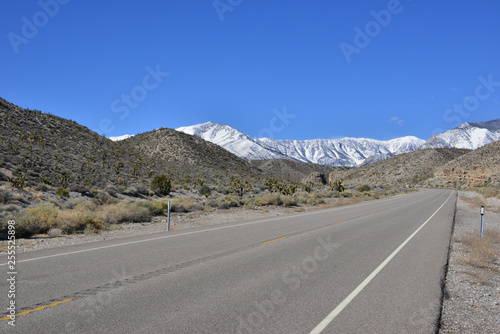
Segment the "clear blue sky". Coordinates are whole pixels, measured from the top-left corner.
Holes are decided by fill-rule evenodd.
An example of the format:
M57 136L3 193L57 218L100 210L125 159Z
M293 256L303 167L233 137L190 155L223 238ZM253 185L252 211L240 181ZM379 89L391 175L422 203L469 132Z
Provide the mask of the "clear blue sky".
M427 139L439 129L446 130L466 121L485 121L500 118L500 2L496 0L433 1L429 0L374 1L290 0L152 0L148 1L88 0L19 0L1 2L0 41L0 96L22 107L36 109L74 120L100 133L109 136L140 133L161 127L175 128L210 121L231 125L252 136L271 135L277 139L339 138L344 136L386 139L409 135Z

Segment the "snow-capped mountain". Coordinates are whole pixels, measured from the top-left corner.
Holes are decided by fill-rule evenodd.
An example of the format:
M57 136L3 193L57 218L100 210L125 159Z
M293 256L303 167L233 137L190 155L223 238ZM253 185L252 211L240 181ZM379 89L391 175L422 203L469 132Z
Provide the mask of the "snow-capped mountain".
M357 166L361 164L370 157L374 157L374 161L383 160L379 157L387 158L402 153L413 151L423 144L426 141L410 136L386 141L361 138L346 138L330 140L323 139L307 140L300 141L294 140L276 140L264 138L258 140L292 158L300 161L309 162L330 166Z
M275 159L287 158L287 156L266 145L258 140L254 139L230 126L209 122L192 126L178 128L175 130L199 137L203 139L216 144L226 149L237 156L250 160Z
M331 166L358 166L371 157L376 161L381 160L381 157L387 157L415 150L426 141L411 136L384 141L360 138L347 138L331 140L322 139L310 140L277 140L266 138L255 139L229 126L210 122L192 126L179 128L176 130L194 135L221 146L242 158L255 160L285 158Z
M126 134L126 135L111 137L109 137L110 140L115 141L119 141L127 139L133 136L133 135Z
M500 140L500 119L484 122L464 123L455 128L439 134L435 135L428 140L421 148L436 148L449 147L471 149L473 150L496 141Z

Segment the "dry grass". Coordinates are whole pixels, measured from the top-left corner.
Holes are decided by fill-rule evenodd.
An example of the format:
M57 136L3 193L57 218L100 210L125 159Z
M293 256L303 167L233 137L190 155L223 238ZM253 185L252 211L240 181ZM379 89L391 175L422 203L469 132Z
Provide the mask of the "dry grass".
M98 218L106 223L113 224L128 222L142 222L151 220L152 216L150 212L147 208L141 206L133 205L128 205L120 203L118 204L105 205L101 207L96 211L96 215Z
M469 282L474 284L487 285L491 280L491 278L495 275L490 271L480 270L482 271L478 272L470 270L467 270L462 272L470 277L470 278Z
M500 190L496 188L486 187L479 187L477 188L473 188L472 190L480 194L486 198L491 198L495 197L500 198Z
M470 197L460 196L460 200L462 200L468 203L470 208L480 208L484 203L483 199L479 196Z
M297 205L297 199L292 196L281 195L277 193L267 193L259 196L253 200L253 205L260 206L267 206L271 205L289 207Z
M465 265L489 271L494 271L500 273L498 258L498 254L500 250L500 232L492 230L486 230L483 234L483 240L477 234L470 234L461 238L457 241L463 244L465 253L460 262ZM478 282L487 280L487 277L482 276L488 276L491 272L483 272L480 271L475 274L480 276Z
M186 197L178 197L180 198L175 198L171 199L171 211L174 212L189 212L198 211L202 209L202 207L197 203Z
M500 213L500 200L496 197L487 197L487 198L480 196L469 197L461 196L460 199L468 203L470 208L479 210L482 204L483 205L485 206L485 210L493 212Z
M362 202L370 200L375 199L367 196L363 197L357 197L343 198L337 199L328 203L321 205L321 209L333 208L335 207L351 205Z
M57 227L61 229L66 233L71 233L83 230L89 226L96 230L101 229L103 225L103 222L89 213L80 212L73 210L67 211L61 211L57 218Z
M41 201L43 198L43 193L33 193L32 195L35 201L37 202L41 202Z

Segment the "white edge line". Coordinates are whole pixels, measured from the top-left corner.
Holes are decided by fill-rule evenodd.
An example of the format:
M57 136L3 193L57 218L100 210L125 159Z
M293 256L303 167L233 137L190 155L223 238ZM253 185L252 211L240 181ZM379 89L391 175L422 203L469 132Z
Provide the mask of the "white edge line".
M127 242L111 245L92 248L69 252L56 254L51 255L16 261L16 263L20 263L56 257L104 249L145 242L158 240L175 237L206 232L241 226L257 224L277 220L279 220L292 217L289 215L285 215L283 216L269 219L261 220L245 223L235 224L227 226L217 227L203 230L181 233L178 234L152 238ZM334 211L366 205L374 203L374 201L368 201L362 203L338 207L322 210L317 210L293 216L294 218L299 217L323 213L325 212ZM381 199L386 200L393 199L398 196ZM9 264L7 263L1 263L0 267Z
M329 314L309 333L312 334L318 334L322 332L337 316L370 282L398 253L438 212L448 201L454 193L453 191L444 203L413 233L391 254L360 284Z

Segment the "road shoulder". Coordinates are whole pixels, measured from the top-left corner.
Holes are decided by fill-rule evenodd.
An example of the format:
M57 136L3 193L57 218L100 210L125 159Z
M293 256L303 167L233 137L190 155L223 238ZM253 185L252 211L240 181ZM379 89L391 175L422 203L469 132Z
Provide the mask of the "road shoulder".
M500 266L498 254L500 253L500 201L496 198L486 200L482 196L472 192L459 192L456 210L454 230L451 241L448 267L444 289L444 296L442 309L440 333L444 334L453 333L500 333ZM479 210L481 203L486 203L486 210L484 218L485 228L482 242L479 236L480 214Z

